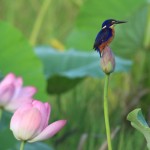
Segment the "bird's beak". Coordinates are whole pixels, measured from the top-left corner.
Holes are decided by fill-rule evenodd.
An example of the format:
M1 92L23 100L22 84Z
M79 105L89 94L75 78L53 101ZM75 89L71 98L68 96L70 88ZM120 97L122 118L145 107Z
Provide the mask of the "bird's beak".
M115 21L115 25L116 24L126 23L128 21Z

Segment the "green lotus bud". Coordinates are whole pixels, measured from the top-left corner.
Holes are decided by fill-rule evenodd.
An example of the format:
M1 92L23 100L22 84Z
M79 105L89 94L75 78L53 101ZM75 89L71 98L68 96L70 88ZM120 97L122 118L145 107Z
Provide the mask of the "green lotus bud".
M115 58L111 49L109 48L111 47L106 46L108 47L104 47L106 48L103 50L102 56L100 61L100 65L102 69L105 74L109 74L113 72L115 68Z

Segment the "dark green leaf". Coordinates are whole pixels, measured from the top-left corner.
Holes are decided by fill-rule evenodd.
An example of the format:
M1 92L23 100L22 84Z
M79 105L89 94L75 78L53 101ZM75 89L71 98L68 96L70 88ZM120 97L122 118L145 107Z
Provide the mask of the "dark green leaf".
M74 78L74 79L61 76L57 75L55 75L53 76L48 79L47 92L51 94L60 94L69 90L75 86L81 81L84 79L82 78Z
M9 149L14 150L13 147L18 143L20 143L14 138L13 134L9 128L10 127L6 128L4 129L6 130L0 130L0 150L11 150Z
M12 72L16 74L18 76L22 76L24 81L25 85L32 85L38 88L38 93L37 95L38 99L42 99L45 94L45 82L44 77L42 73L42 66L38 59L36 57L32 48L29 44L28 42L18 30L11 26L3 22L0 22L0 53L1 51L0 58L0 70L4 75L10 72Z
M2 110L1 109L0 111L2 111L1 114L2 112L1 116L2 114L0 121L0 131L4 130L8 128L9 128L10 124L11 116L12 118L12 113Z

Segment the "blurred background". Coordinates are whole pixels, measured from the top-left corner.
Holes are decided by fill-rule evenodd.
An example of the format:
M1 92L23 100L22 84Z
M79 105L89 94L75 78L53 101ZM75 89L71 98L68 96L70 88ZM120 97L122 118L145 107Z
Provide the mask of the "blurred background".
M150 2L145 0L80 0L12 0L0 0L0 75L3 76L10 72L23 76L25 85L34 85L38 88L38 92L35 98L39 99L44 102L49 101L52 107L50 122L60 119L68 119L67 124L59 134L44 142L47 146L47 149L60 150L107 150L106 143L106 138L103 114L103 96L104 76L99 66L99 54L93 50L93 45L95 38L101 27L102 22L107 19L113 18L117 20L126 20L128 23L115 26L116 35L111 45L112 50L116 56L116 71L111 75L109 85L109 103L110 121L113 138L113 149L118 150L146 150L146 142L142 134L132 128L126 118L127 114L136 107L141 107L144 114L148 122L150 117L150 24ZM0 149L9 150L17 144L11 133L4 125L1 130L0 139ZM10 140L8 145L8 135Z

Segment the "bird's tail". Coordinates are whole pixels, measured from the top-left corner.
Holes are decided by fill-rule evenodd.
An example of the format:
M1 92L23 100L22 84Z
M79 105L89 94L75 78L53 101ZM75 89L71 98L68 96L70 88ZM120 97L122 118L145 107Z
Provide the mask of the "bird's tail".
M102 54L99 48L95 50L99 53L101 59L102 55Z
M97 48L93 47L93 49L99 53L101 59L102 55L102 54L99 48Z

